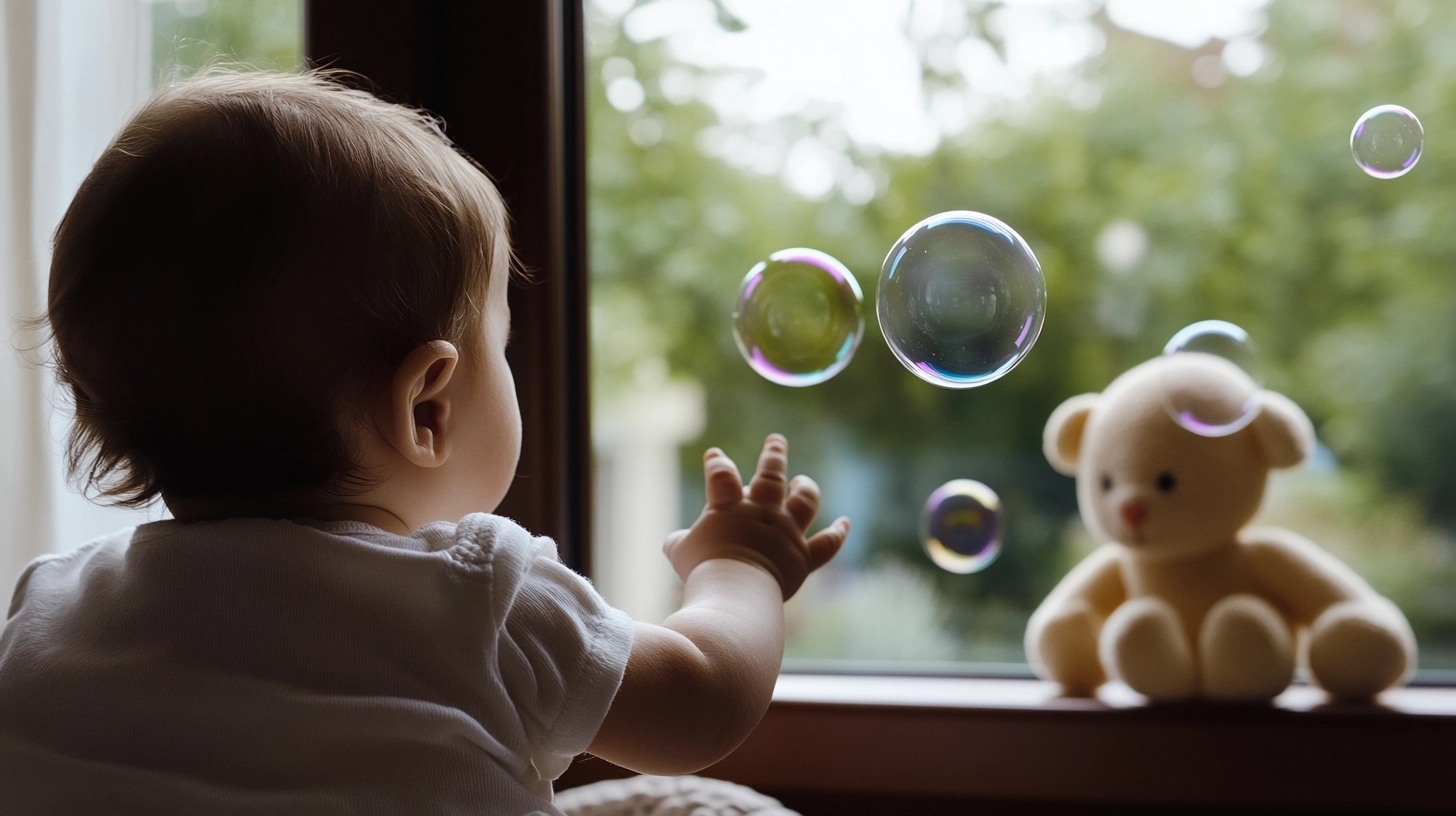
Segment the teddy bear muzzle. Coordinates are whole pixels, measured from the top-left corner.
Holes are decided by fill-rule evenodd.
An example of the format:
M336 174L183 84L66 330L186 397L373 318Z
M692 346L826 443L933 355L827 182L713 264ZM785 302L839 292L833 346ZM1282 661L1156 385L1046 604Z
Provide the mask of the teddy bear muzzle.
M1119 512L1122 519L1129 527L1135 531L1140 529L1147 519L1148 511L1146 504L1136 498L1124 501L1120 506Z

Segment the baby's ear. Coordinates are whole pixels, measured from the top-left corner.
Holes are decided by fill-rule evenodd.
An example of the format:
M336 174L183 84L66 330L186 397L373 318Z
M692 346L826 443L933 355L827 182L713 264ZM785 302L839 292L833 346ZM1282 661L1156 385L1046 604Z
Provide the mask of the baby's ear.
M1259 413L1252 422L1252 428L1270 468L1287 468L1300 464L1310 456L1315 447L1315 433L1311 422L1303 411L1292 401L1276 392L1264 391L1258 395Z
M1075 475L1086 424L1094 407L1101 399L1101 394L1082 394L1066 400L1053 412L1044 429L1043 444L1045 456L1054 469L1064 475Z
M447 430L450 426L450 400L447 388L455 371L459 356L456 347L448 341L434 340L416 347L398 367L391 385L385 435L391 445L408 461L422 467L434 467L444 463L450 452Z

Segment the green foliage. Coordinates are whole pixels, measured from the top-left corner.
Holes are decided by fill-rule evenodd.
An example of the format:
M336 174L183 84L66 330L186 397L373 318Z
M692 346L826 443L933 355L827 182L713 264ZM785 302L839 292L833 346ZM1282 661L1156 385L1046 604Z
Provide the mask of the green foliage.
M1370 566L1366 573L1408 610L1423 640L1456 642L1449 534L1456 521L1456 283L1449 260L1456 249L1456 209L1446 204L1452 184L1456 86L1456 3L1357 0L1317 3L1274 0L1260 42L1267 56L1261 70L1208 88L1194 81L1194 61L1219 54L1220 42L1193 51L1121 30L1095 13L1106 48L1079 71L1097 103L1047 87L1013 111L946 138L927 156L888 155L850 142L843 150L850 163L879 181L878 196L855 206L838 191L811 201L789 192L777 177L742 169L702 149L733 129L698 99L672 102L661 88L668 72L710 79L702 68L674 63L662 41L634 43L603 15L592 16L591 78L611 56L627 59L647 95L643 106L626 114L607 104L601 83L589 82L594 351L599 394L627 386L635 360L662 354L676 375L702 382L708 399L708 428L683 454L684 474L696 479L700 447L715 443L744 460L770 429L789 434L795 467L815 475L824 487L827 514L850 513L857 526L840 570L850 573L893 561L921 571L945 605L947 632L989 610L1020 610L1000 636L1014 638L1024 618L1074 559L1076 506L1071 481L1052 473L1040 454L1041 425L1061 399L1102 388L1118 373L1157 352L1175 330L1198 319L1225 318L1248 329L1264 353L1269 385L1306 407L1339 468L1277 508L1294 518L1316 518L1328 502L1401 507L1380 530L1319 529L1330 549ZM1033 353L1004 380L970 392L935 389L902 369L885 347L873 316L873 292L884 252L906 228L928 214L953 209L986 211L1017 228L1042 261L1050 295L1045 328ZM866 294L866 335L856 360L838 377L816 388L791 390L764 382L742 362L730 338L730 310L738 282L756 261L789 246L810 246L833 254L855 272ZM974 577L938 574L919 550L919 504L942 481L976 477L1002 493L1009 532L1001 561ZM1404 103L1426 124L1427 153L1408 177L1380 182L1358 171L1347 147L1352 124L1368 107ZM811 137L838 144L837 112L830 110L754 125L736 135L773 148ZM1094 247L1106 228L1118 220L1137 225L1147 235L1147 253L1120 272L1103 265ZM995 4L966 1L969 36L987 37ZM964 79L926 65L926 86L967 92ZM1380 562L1375 536L1419 537ZM962 659L979 648L966 639Z
M219 62L236 63L253 68L283 71L297 70L302 64L302 36L303 8L301 0L186 0L178 2L159 0L151 5L153 75L160 80L186 77L205 66Z

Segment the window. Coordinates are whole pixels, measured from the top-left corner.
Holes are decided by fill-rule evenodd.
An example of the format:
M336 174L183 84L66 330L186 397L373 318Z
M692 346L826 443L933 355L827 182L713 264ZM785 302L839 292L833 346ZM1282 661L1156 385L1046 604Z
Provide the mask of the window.
M1438 2L1198 3L930 1L865 3L587 0L587 26L594 426L599 492L643 482L654 487L600 504L596 542L599 580L646 616L670 608L669 575L654 570L647 538L688 522L699 509L701 447L721 444L744 465L765 430L788 431L795 470L814 474L826 492L825 518L847 511L856 521L853 544L794 600L786 674L761 730L713 772L779 793L808 813L959 812L970 798L1012 812L1088 812L1089 803L1170 807L1405 810L1449 806L1439 767L1427 758L1449 728L1446 688L1417 688L1384 698L1400 714L1326 706L1319 692L1297 686L1271 710L1148 709L1108 688L1100 702L1061 700L1026 676L1021 638L1030 610L1093 544L1078 518L1072 481L1052 473L1039 448L1042 425L1062 398L1100 389L1193 321L1218 317L1244 326L1260 346L1266 385L1299 401L1320 429L1321 450L1309 466L1277 476L1262 519L1308 534L1401 604L1418 632L1422 683L1448 683L1453 664L1450 488L1440 474L1454 426L1444 399L1456 377L1449 331L1455 294L1443 266L1442 163L1435 158L1447 79L1436 44L1456 17ZM873 317L874 286L888 246L919 218L950 209L980 210L1007 221L1033 246L1048 279L1045 331L1025 362L1002 380L964 393L919 383L890 356ZM866 294L866 336L853 362L830 382L802 390L776 386L752 373L732 344L731 311L741 277L769 252L798 245L828 251L855 271ZM983 480L1002 495L1008 532L1000 559L976 575L953 575L934 568L918 542L919 510L934 487L956 477ZM1419 109L1430 151L1407 177L1384 181L1360 173L1348 144L1359 115L1388 101ZM641 478L672 459L643 452L644 432L679 451L675 477ZM1378 773L1346 764L1355 755L1382 762Z
M1296 400L1315 420L1321 443L1312 463L1277 475L1261 521L1294 528L1332 551L1403 608L1417 630L1424 678L1456 669L1456 537L1449 445L1456 440L1456 356L1451 327L1456 288L1445 264L1444 141L1450 86L1436 32L1456 31L1456 10L1437 2L1302 3L1279 0L1168 4L1108 1L889 0L865 3L588 0L586 28L594 443L600 459L597 558L604 587L646 615L671 608L671 575L653 562L652 540L692 520L701 502L700 450L718 444L749 466L764 432L786 431L794 469L814 475L825 491L825 520L845 512L856 522L849 546L791 604L790 666L902 672L1025 672L1022 638L1028 615L1062 575L1096 544L1079 521L1072 480L1054 473L1041 452L1042 426L1063 398L1101 389L1122 371L1157 354L1179 328L1206 318L1232 321L1250 331L1267 386ZM872 300L886 251L912 223L944 210L980 210L1011 224L1038 254L1048 284L1047 320L1034 350L1002 380L964 392L935 388L902 369L881 338ZM742 275L775 250L802 246L823 250L847 264L865 292L866 336L850 366L827 382L804 389L778 386L752 372L733 345L731 315ZM984 571L962 575L939 570L920 547L920 510L933 490L952 479L979 479L999 493L1004 506L1003 551ZM1408 176L1383 181L1361 172L1350 154L1350 131L1359 115L1381 103L1404 103L1423 119L1429 152Z

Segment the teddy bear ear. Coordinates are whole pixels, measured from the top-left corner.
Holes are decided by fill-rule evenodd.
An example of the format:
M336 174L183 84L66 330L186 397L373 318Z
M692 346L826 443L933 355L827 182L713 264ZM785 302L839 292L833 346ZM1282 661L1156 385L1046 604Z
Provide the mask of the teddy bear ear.
M1043 442L1044 454L1054 469L1064 475L1075 475L1086 424L1094 407L1101 399L1100 394L1082 394L1066 400L1053 412L1044 429Z
M1287 468L1300 464L1312 454L1315 444L1315 433L1311 422L1303 411L1291 400L1275 392L1264 391L1259 394L1259 412L1252 422L1252 428L1271 468Z

